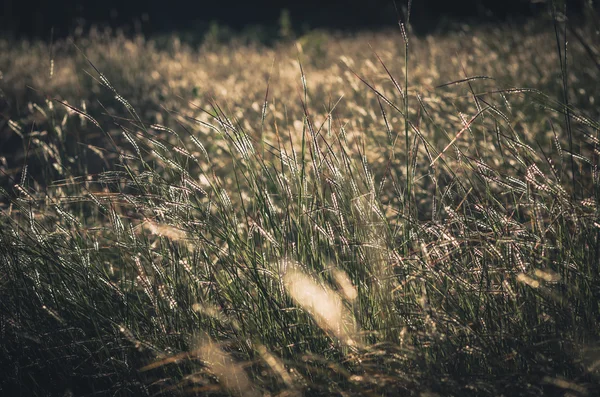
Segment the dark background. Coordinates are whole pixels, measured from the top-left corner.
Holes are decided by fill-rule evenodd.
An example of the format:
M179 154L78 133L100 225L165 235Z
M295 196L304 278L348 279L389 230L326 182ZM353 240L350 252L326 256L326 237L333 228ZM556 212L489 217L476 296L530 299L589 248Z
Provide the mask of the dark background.
M141 32L148 35L180 30L203 30L212 20L238 31L253 25L276 26L283 9L289 10L293 28L297 32L311 28L327 28L351 30L361 28L374 28L396 24L398 19L396 9L406 8L407 0L396 0L396 8L393 0L263 1L216 0L212 1L192 0L94 0L46 0L3 0L3 6L0 10L0 34L16 37L27 37L48 38L52 29L55 37L63 37L71 33L79 26L88 27L93 24L121 28L130 33ZM547 11L551 0L413 0L411 22L415 29L422 32L443 28L451 22L466 23L481 23L502 21L508 19L517 20L533 16ZM570 13L577 14L584 8L584 4L593 0L566 0Z

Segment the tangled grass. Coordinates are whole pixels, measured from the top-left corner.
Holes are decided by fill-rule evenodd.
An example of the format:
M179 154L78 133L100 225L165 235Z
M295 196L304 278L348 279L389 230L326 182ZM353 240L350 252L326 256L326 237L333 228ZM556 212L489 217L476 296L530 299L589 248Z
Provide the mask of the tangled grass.
M571 41L566 53L564 31L538 21L524 26L482 28L420 38L396 32L361 33L352 37L321 33L270 47L235 43L190 48L175 39L156 41L98 32L71 42L1 42L2 134L0 232L0 358L2 391L27 395L147 395L166 394L295 395L593 395L599 392L600 232L598 157L598 47L586 41ZM584 37L593 30L583 25L572 33Z

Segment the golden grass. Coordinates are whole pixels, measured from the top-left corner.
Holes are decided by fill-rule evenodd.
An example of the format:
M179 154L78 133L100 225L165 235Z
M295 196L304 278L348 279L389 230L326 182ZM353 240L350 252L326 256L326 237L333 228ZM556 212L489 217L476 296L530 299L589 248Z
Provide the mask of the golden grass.
M148 355L135 361L147 376L164 371L160 382L189 385L195 393L298 395L305 391L384 395L395 387L426 393L429 384L444 390L506 391L515 376L523 390L530 386L522 371L531 368L558 374L545 381L581 394L588 390L578 383L582 334L562 324L584 325L594 336L597 269L591 265L598 252L597 215L597 93L592 86L598 72L579 43L570 44L569 56L576 60L564 79L573 105L572 126L579 139L571 146L563 112L559 61L552 29L540 21L524 25L470 29L443 35L410 38L407 66L402 35L393 31L346 36L320 33L272 46L232 44L191 48L176 39L157 41L96 32L75 40L80 51L67 41L52 44L0 41L1 88L10 102L1 132L18 142L0 163L2 186L14 186L14 195L2 190L1 245L3 281L9 329L49 335L48 343L83 354L94 350L93 372L100 368L112 379L131 380L129 372L110 367L129 345ZM29 313L39 313L52 324L26 323ZM553 349L550 345L559 332L568 348ZM477 375L480 367L486 376L482 384L460 379ZM52 334L55 322L70 332ZM507 379L493 378L498 370Z

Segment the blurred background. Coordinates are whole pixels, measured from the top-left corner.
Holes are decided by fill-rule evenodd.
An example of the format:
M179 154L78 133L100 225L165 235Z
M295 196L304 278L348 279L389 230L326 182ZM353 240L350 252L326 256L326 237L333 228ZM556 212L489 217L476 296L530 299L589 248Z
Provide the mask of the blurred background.
M17 38L25 37L36 38L63 37L88 28L92 25L122 29L127 33L142 33L150 36L178 31L202 34L218 26L225 27L235 33L254 31L266 36L281 34L277 27L286 26L289 34L300 34L312 29L319 28L343 30L374 29L397 24L399 16L403 16L409 2L401 0L333 0L275 1L271 0L243 1L238 0L220 1L160 0L132 1L114 0L92 1L66 0L43 1L3 0L0 16L0 35ZM521 20L535 16L546 11L551 0L413 0L410 25L418 32L425 33L447 29L456 24L497 22L507 20ZM578 15L594 0L554 0L561 10L566 4L569 15Z

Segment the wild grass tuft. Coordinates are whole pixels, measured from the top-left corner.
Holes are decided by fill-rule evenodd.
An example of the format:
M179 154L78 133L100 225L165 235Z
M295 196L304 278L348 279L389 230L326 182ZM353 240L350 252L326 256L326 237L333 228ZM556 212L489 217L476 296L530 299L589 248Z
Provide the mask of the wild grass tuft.
M0 262L0 389L15 394L133 395L216 394L247 395L595 395L600 389L598 344L600 340L600 236L598 158L599 128L595 86L599 71L590 55L599 52L593 42L573 42L568 54L552 50L565 43L564 30L540 22L523 26L468 29L442 36L412 37L410 31L331 37L321 44L318 61L289 41L267 48L238 44L192 49L175 40L167 45L144 39L94 33L76 40L88 59L66 42L53 43L51 73L46 72L47 44L0 41L3 101L2 143L12 149L1 153ZM573 30L583 38L589 26Z

